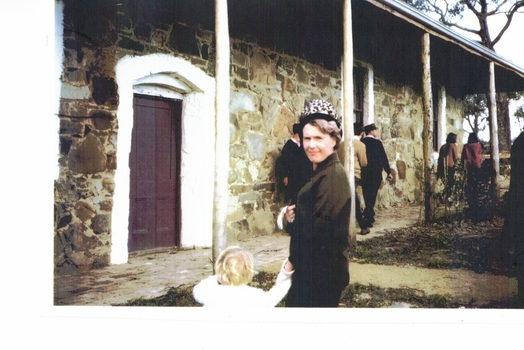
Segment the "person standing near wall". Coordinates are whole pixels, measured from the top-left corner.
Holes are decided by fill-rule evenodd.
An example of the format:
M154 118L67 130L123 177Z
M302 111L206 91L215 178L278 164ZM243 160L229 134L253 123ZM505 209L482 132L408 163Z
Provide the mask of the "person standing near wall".
M286 271L294 270L292 286L287 295L286 307L337 307L342 292L349 283L349 231L351 200L351 195L348 176L335 151L339 146L342 138L341 119L330 102L322 100L312 100L301 113L301 140L307 156L312 164L312 178L299 192L296 205L288 206L285 215L287 222L294 222L294 230L291 235L289 259L285 267Z
M481 162L482 146L479 141L476 133L470 133L468 137L468 143L463 148L461 158L463 162L463 166L466 170L466 199L471 217L475 221L479 219L478 211L479 207L478 189L479 173L481 166Z
M355 192L355 213L356 219L361 229L360 234L364 235L370 232L370 229L365 226L367 226L364 218L363 211L364 200L362 186L361 173L361 169L367 166L366 145L360 140L364 135L364 131L361 123L356 122L354 125L354 137L353 141L354 153L354 170Z
M514 259L513 263L517 270L518 292L518 299L517 306L524 309L524 214L524 132L522 132L515 140L511 148L511 158L510 163L511 167L510 174L509 201L508 199L509 215L507 219L509 222L509 228L511 243L511 252Z
M446 139L446 143L442 145L439 151L439 156L437 170L437 179L443 179L446 186L446 195L448 202L452 202L453 198L452 197L455 184L455 165L458 161L458 149L456 144L457 140L457 135L453 133L449 133Z
M386 172L388 181L391 181L393 178L386 153L382 143L378 138L378 129L374 123L364 126L364 130L366 135L362 140L366 147L366 152L368 163L366 167L362 169L362 186L365 203L364 216L366 229L373 226L375 213L374 208L377 197L378 191L383 180L382 170Z
M293 125L293 134L292 138L288 140L282 149L282 153L283 181L285 188L285 200L287 205L291 205L296 203L296 198L299 191L310 179L312 170L312 165L301 146L299 133L300 131L300 124L297 123ZM293 227L292 223L288 223L286 231L291 234Z

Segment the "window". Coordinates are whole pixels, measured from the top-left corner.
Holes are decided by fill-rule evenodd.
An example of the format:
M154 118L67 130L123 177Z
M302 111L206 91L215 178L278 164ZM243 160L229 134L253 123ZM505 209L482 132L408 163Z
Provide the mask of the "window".
M354 98L354 122L358 122L364 125L364 80L366 69L359 67L353 67L353 76Z

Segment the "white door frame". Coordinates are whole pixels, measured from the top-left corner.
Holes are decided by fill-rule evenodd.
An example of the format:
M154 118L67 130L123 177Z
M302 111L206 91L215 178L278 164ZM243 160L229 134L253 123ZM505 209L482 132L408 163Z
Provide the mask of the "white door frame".
M117 166L115 173L115 186L111 233L112 239L111 264L127 263L128 259L128 234L130 178L129 159L133 121L133 92L156 91L157 95L169 98L183 98L182 117L181 178L181 246L185 248L196 247L210 247L212 243L212 217L214 178L214 156L215 133L214 116L215 80L200 69L183 59L163 54L154 54L145 56L126 56L119 60L116 67L116 80L118 85L119 105L117 112L118 124L117 150L116 154Z

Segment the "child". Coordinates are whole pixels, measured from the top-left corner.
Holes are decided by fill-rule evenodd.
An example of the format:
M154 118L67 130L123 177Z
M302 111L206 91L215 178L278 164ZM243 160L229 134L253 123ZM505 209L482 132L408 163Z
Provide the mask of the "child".
M251 253L235 246L232 246L225 249L219 256L215 264L216 275L211 276L203 280L194 287L193 294L196 301L206 306L236 307L241 306L264 307L274 307L282 300L287 293L291 285L291 280L293 271L287 272L283 269L287 259L283 264L274 286L267 292L261 289L248 286L254 275L254 259Z

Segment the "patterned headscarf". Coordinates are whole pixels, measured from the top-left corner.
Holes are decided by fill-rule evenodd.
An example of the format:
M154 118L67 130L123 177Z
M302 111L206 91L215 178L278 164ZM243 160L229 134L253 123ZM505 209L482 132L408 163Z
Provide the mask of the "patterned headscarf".
M300 117L300 122L303 126L313 119L324 119L330 121L335 121L339 127L341 127L342 119L335 109L333 105L329 102L324 100L312 100L303 110Z

